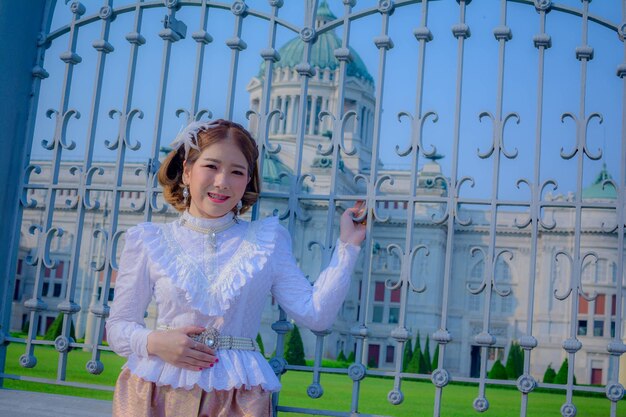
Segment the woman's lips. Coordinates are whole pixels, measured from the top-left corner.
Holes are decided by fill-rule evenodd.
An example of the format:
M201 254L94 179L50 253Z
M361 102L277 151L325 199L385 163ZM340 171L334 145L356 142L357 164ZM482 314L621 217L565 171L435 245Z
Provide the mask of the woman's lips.
M225 202L229 199L229 196L219 194L209 193L208 192L208 196L211 201L215 203L221 204Z

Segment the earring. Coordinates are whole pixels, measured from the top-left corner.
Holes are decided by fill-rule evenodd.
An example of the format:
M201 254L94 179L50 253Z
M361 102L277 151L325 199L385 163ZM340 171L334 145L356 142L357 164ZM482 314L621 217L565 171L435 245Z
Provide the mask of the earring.
M187 186L185 185L183 189L182 196L183 194L184 203L186 207L188 205L189 195L189 190Z

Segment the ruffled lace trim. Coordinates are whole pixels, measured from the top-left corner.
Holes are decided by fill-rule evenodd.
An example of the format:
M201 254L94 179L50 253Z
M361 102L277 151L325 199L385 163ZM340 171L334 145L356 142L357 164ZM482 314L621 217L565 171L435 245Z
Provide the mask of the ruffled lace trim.
M147 381L153 382L160 386L168 385L174 388L181 388L189 390L198 384L204 391L239 389L243 387L247 389L258 386L267 391L280 391L281 384L265 358L258 352L232 350L217 351L219 360L214 367L199 371L190 371L169 364L157 357L140 358L134 354L130 356L125 366L135 375Z
M149 257L171 280L174 286L183 291L190 307L205 315L214 316L222 316L230 308L232 300L238 296L243 285L257 273L265 267L269 256L273 252L277 233L278 220L275 216L262 220L249 223L246 235L235 253L217 275L208 277L196 260L189 256L182 246L175 238L173 233L176 228L181 227L176 222L163 225L159 225L152 223L144 223L137 226L142 229L141 238L144 243L144 247Z

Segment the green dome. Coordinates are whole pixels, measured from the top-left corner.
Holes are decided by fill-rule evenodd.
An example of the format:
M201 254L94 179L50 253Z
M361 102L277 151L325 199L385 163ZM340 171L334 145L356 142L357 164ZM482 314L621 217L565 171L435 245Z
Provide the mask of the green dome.
M606 164L603 164L603 168L596 178L593 184L583 190L582 195L583 199L617 199L617 194L615 188L610 184L603 185L604 181L612 178L608 172L606 168Z
M335 49L343 47L341 40L332 30L317 34L317 40L312 44L310 59L309 61L312 66L317 68L334 70L339 67L339 61L335 58L334 53ZM287 67L292 68L303 62L304 49L305 44L299 36L288 42L278 50L281 58L278 62L274 63L274 68L283 68ZM354 49L349 48L352 59L347 66L347 75L354 77L361 78L373 84L373 79L359 55ZM317 20L323 22L335 20L336 16L330 10L326 1L322 1L318 9ZM261 65L259 73L259 78L263 77L265 73L265 60Z

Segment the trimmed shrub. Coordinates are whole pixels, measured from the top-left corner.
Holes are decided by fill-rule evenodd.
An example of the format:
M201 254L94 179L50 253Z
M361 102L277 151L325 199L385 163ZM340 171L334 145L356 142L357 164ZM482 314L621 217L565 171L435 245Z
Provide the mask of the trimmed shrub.
M550 363L547 368L544 374L543 378L543 382L546 383L554 383L556 376L557 375L555 370L551 367L551 363Z
M431 369L433 370L437 369L438 365L439 355L439 343L437 343L433 357L431 364Z
M299 329L295 324L293 328L287 335L286 345L285 352L285 359L289 365L306 365L304 351L303 343Z
M354 363L355 361L355 352L353 351L348 355L347 362L350 363Z
M402 368L403 372L406 372L409 363L411 359L413 354L412 343L411 339L408 339L404 346L403 355L403 364Z
M62 330L63 318L63 313L59 313L56 318L53 322L49 327L46 332L43 339L45 340L54 341L57 337L61 335ZM74 325L73 324L73 320L70 320L70 337L76 341Z
M263 343L262 338L260 334L261 333L258 333L256 339L256 341L260 349L260 353L264 356L265 356L264 346Z
M496 360L488 374L488 378L491 379L497 379L504 380L508 379L506 368L503 366L500 360Z
M554 382L556 384L567 384L568 372L568 360L569 359L565 358L562 363L560 368L555 377ZM575 386L576 382L577 384L575 374L573 378L573 383Z
M505 366L509 379L516 379L523 374L523 353L521 348L519 344L513 341L510 346Z
M430 352L429 343L430 345L429 336L428 334L427 336L423 353L424 362L425 362L424 366L425 366L426 373L432 373L433 368L432 367L431 357Z
M340 351L336 359L339 362L347 362L347 359L343 351L344 350L340 350Z

